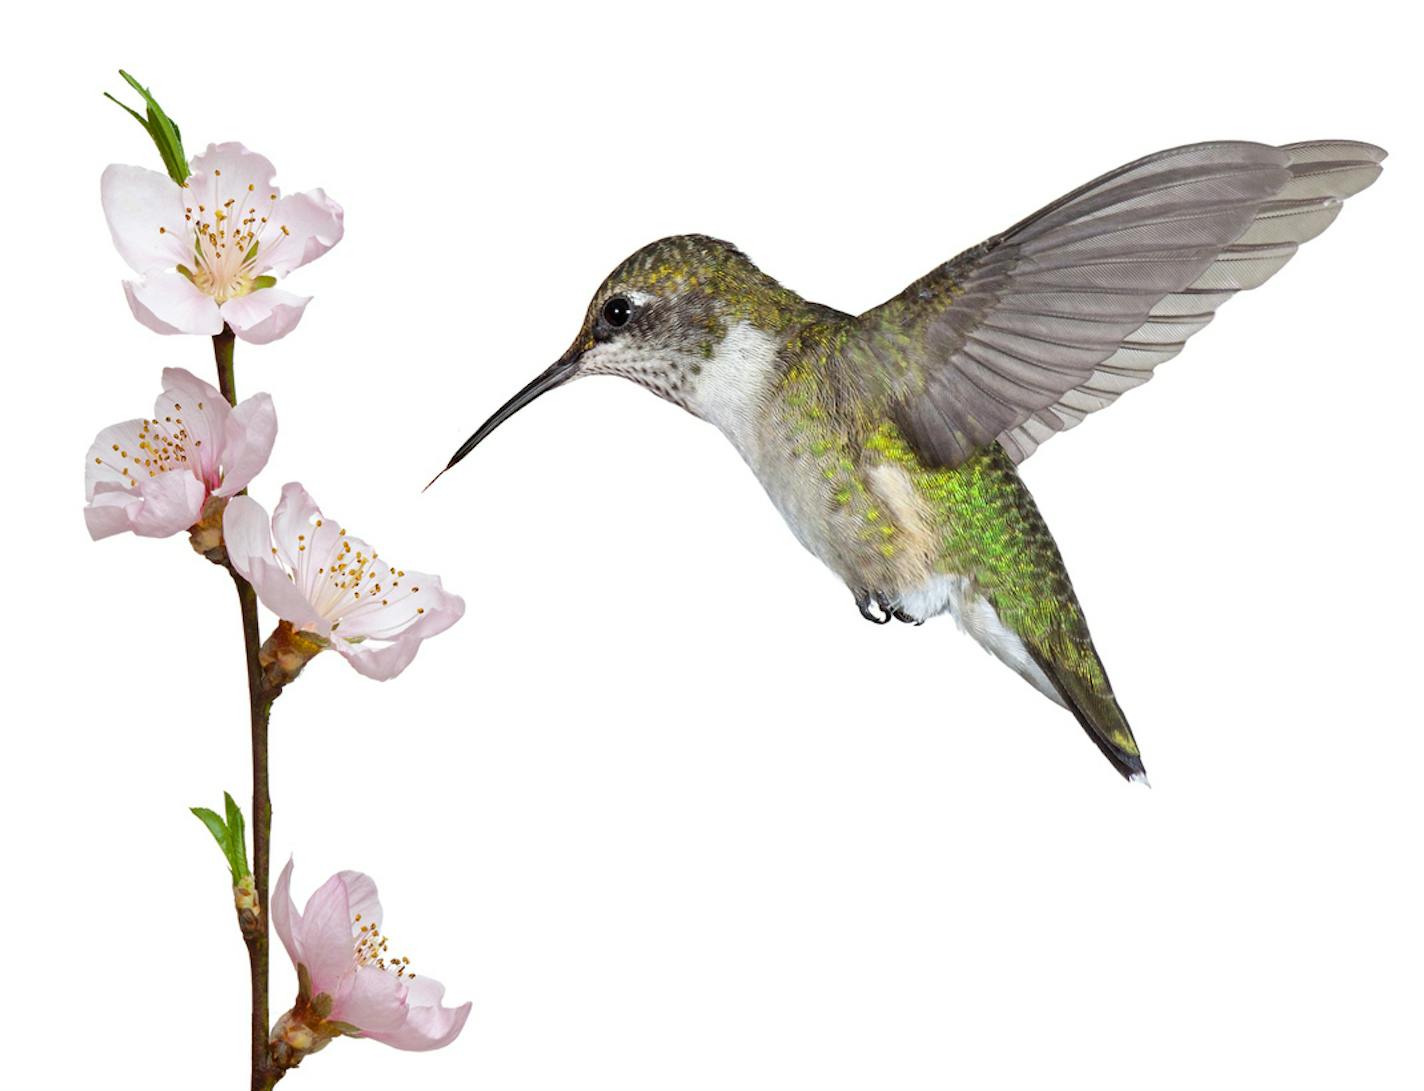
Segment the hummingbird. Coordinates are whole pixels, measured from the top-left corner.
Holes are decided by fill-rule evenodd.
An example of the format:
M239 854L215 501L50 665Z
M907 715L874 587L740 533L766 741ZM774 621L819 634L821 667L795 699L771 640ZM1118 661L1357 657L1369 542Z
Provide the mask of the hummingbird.
M1285 145L1224 141L1189 145L1147 156L1103 175L934 269L882 304L857 316L806 300L762 271L732 244L699 234L661 238L630 255L598 287L570 348L490 416L453 454L443 475L513 415L546 393L584 375L621 375L717 427L738 450L802 545L845 583L861 616L875 623L920 623L946 613L988 652L1073 716L1115 769L1128 780L1147 782L1141 752L1096 650L1057 545L1017 469L1040 445L1149 379L1234 293L1259 286L1335 219L1344 200L1374 182L1386 152L1365 142L1319 141Z

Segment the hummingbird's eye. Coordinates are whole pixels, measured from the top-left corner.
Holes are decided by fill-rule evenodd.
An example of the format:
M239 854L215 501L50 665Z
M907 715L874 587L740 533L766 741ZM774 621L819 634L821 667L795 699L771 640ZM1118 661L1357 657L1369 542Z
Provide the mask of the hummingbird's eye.
M607 301L602 311L602 318L609 327L619 328L627 324L632 314L633 306L629 299L623 296L615 296Z

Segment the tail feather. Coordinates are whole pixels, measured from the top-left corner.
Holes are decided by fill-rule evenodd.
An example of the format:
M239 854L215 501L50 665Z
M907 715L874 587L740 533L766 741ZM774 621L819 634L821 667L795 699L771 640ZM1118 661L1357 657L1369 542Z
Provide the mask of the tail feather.
M1137 744L1127 720L1116 700L1099 660L1097 664L1101 682L1094 680L1053 661L1030 646L1028 650L1038 666L1053 684L1064 705L1072 712L1089 737L1118 772L1129 781L1147 783L1146 773Z

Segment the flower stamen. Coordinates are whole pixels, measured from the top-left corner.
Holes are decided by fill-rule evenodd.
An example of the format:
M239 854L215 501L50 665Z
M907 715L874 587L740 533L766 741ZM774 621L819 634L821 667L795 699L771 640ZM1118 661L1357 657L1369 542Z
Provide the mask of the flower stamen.
M191 206L185 208L185 221L193 231L193 267L182 265L176 267L196 287L219 304L250 293L260 287L259 279L271 266L272 256L291 234L286 225L280 225L281 235L264 245L269 215L260 215L256 201L244 209L234 197L223 199L219 190L214 197L216 204L209 220L207 205L198 203L196 221ZM278 193L270 192L264 212L270 214L278 200ZM255 184L248 183L247 194L255 192ZM160 233L166 233L166 227L160 226ZM222 173L214 170L214 178Z
M389 939L382 934L378 925L361 923L362 914L356 914L352 925L358 929L354 934L353 953L357 967L371 967L388 972L394 972L396 977L414 979L414 974L409 971L410 958L403 956L388 955Z

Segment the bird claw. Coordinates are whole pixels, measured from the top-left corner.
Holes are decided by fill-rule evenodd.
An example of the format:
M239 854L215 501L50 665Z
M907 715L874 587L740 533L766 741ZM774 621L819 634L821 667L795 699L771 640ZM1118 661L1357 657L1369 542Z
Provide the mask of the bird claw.
M862 617L871 622L878 625L884 625L892 619L893 613L886 606L883 597L879 595L874 598L875 605L881 609L883 616L875 613L871 610L872 599L868 591L862 590L855 593L855 603Z
M893 619L901 622L918 626L923 624L923 619L913 617L896 605L882 593L876 593L873 597L867 589L855 592L855 603L862 617L878 625L884 625ZM872 608L872 603L881 612L877 614Z

